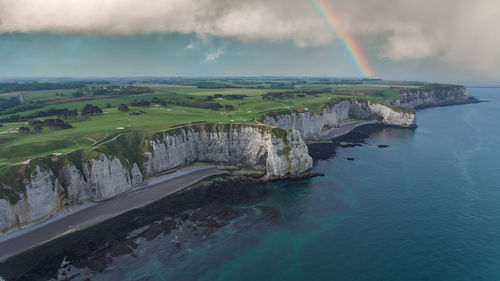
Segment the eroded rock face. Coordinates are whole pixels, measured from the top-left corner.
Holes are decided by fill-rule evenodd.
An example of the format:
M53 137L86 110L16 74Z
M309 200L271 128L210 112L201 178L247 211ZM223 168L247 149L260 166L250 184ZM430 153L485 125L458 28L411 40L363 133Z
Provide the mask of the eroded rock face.
M12 205L8 200L0 199L0 231L4 232L14 227L18 227L31 224L45 219L51 216L61 205L61 201L59 197L60 190L58 190L58 181L50 170L49 171L41 170L39 166L32 173L31 181L26 185L24 194L20 194L20 198L17 203Z
M402 112L398 112L386 106L379 104L369 104L370 111L380 120L385 124L394 126L407 127L412 127L416 126L416 116L414 113Z
M110 198L128 190L132 187L131 178L131 171L129 171L128 167L117 158L108 157L105 155L101 154L98 159L90 161L87 165L84 166L83 172L85 173L87 180L87 184L86 188L89 192L89 196L93 201L97 201Z
M452 87L445 89L427 89L423 90L419 89L413 89L405 92L401 92L398 100L396 100L396 104L400 105L413 107L432 106L436 106L464 102L468 100L467 92L465 87L458 86L456 87Z
M14 206L11 205L10 202L4 199L0 199L0 231L4 232L10 229L11 228L15 227L16 219L15 213Z
M0 233L6 233L45 220L56 212L63 211L68 207L93 201L105 200L127 191L142 184L145 177L176 168L186 166L198 161L227 165L255 168L265 170L267 178L282 178L299 176L309 172L312 167L312 160L308 153L307 147L297 131L286 131L265 126L239 125L216 125L207 130L193 126L181 129L162 132L149 139L145 139L147 151L141 152L144 160L139 163L99 152L97 157L83 162L78 165L68 160L60 168L35 166L29 178L22 179L25 183L24 191L15 203L0 198ZM123 149L141 149L137 147L127 147Z
M360 102L355 100L345 100L330 106L326 106L321 115L310 112L297 112L275 116L268 116L263 119L262 123L285 129L290 129L299 131L303 139L308 140L317 140L327 133L333 128L338 127L342 121L353 120L377 120L385 124L404 127L414 127L416 124L415 114L403 112L399 112L387 106L367 101Z
M54 176L51 171L43 171L37 166L31 181L26 186L26 194L25 214L24 219L19 223L26 224L32 221L38 221L46 218L52 214L60 205L59 194L59 184L57 179L54 179Z
M307 152L307 148L297 132L290 132L284 137L273 136L271 132L263 131L257 126L250 126L233 129L229 131L218 131L212 132L189 130L177 135L164 134L150 142L151 151L146 153L147 160L145 164L148 175L190 164L196 161L201 161L234 166L251 167L259 169L265 169L268 177L281 177L299 175L312 168L312 161Z
M266 165L267 176L277 178L295 176L303 174L312 168L312 159L308 153L308 149L301 137L299 131L292 131L292 133L288 134L285 141L279 138L271 138L267 144L268 156Z

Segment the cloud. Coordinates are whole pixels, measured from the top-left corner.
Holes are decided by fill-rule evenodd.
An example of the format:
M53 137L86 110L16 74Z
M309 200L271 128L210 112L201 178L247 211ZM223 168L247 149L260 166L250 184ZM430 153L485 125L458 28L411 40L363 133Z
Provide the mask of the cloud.
M0 0L0 32L37 32L46 31L66 33L111 34L127 35L137 33L168 32L195 33L201 36L208 35L230 37L245 41L254 40L279 40L288 39L293 41L299 46L321 45L332 41L333 35L324 21L318 17L310 3L302 0L291 0L286 3L282 0L273 3L263 0L245 0L241 1L219 0L145 0L141 1L131 0L16 0Z
M498 79L500 75L500 36L496 36L497 28L500 24L500 2L496 0L477 0L472 2L467 0L400 0L396 1L388 0L354 1L340 0L334 2L350 24L350 29L360 38L370 38L374 41L383 42L379 45L381 57L400 62L432 58L438 63L444 63L462 70L465 74Z
M222 48L220 48L210 52L206 55L205 60L205 61L209 62L217 60L224 52Z
M139 33L167 32L194 33L200 38L214 36L232 38L246 42L258 40L275 41L289 40L299 47L324 46L332 43L336 37L325 20L314 8L311 1L305 0L148 0L132 0L0 0L0 33L11 32L37 32L46 31L62 33L113 34L125 35ZM497 29L500 24L500 0L397 0L324 0L332 4L340 22L364 45L364 49L373 48L380 54L380 58L400 62L430 58L474 74L500 77L500 39ZM214 59L219 56L206 56Z
M392 35L388 37L387 42L384 46L381 55L386 58L389 58L395 61L414 60L426 58L436 55L439 49L431 38L420 32L406 32Z

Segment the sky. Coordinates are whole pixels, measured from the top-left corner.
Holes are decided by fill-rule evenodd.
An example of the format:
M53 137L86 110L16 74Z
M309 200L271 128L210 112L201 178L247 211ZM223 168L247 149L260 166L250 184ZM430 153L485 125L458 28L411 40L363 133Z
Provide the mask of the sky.
M494 0L237 0L0 0L0 77L41 77L172 76L305 76L361 77L367 73L362 68L372 68L374 77L386 79L415 80L437 82L491 83L500 82L500 37L497 30L500 25L500 1ZM356 58L366 57L366 65L360 68ZM349 52L355 49L355 44L358 48L353 57Z

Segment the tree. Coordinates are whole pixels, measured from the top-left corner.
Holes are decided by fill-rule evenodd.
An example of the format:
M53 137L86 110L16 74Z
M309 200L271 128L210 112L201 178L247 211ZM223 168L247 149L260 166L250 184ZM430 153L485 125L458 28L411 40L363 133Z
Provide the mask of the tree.
M35 125L33 128L33 130L37 133L38 133L42 132L43 128L41 125Z
M44 124L43 123L43 121L37 119L33 119L28 122L29 124L30 125L34 127L35 126Z
M226 110L235 110L235 107L232 105L226 105L224 106Z
M67 123L63 122L64 123L59 124L57 128L60 129L68 129L73 128L72 125L71 125Z
M69 116L72 117L76 117L78 114L77 110L75 108L74 110L70 110L69 112Z
M130 104L133 106L141 106L145 107L150 106L150 102L149 101L141 100L139 101L135 100Z
M20 127L18 128L19 132L19 133L24 134L29 132L30 130L29 128L25 127Z
M50 127L52 129L68 129L72 128L72 125L69 124L60 119L46 119L44 123Z
M74 92L72 93L72 97L76 98L84 96L84 93L81 91L77 91L79 92Z
M91 104L86 104L82 110L81 114L82 116L86 116L91 115L98 114L102 113L102 110L98 107Z
M67 119L69 115L69 110L66 108L62 109L58 109L56 114L58 118L62 118Z
M118 107L118 110L122 112L126 112L130 110L129 109L128 105L124 104L120 104Z

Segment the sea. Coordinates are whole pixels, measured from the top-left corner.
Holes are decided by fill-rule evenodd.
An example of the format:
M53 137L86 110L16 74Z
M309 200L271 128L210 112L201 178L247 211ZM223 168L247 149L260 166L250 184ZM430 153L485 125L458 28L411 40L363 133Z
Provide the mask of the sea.
M227 222L194 235L185 234L192 229L187 227L159 235L150 240L142 239L133 253L114 257L106 268L98 272L83 268L72 270L82 273L73 279L136 281L155 280L269 280L412 281L420 280L453 281L500 280L500 89L489 88L469 88L468 93L486 102L482 103L432 108L418 111L416 129L384 128L369 131L369 137L362 146L337 148L334 156L315 162L314 170L324 176L298 181L277 182L255 186L263 194L248 202L228 203L232 209L245 211ZM71 275L67 272L54 279L63 280ZM379 143L389 147L380 148Z

